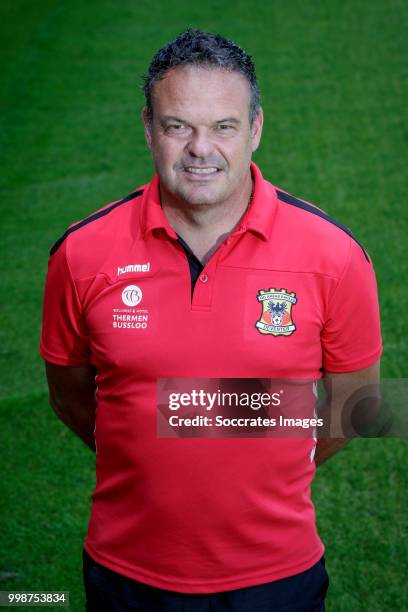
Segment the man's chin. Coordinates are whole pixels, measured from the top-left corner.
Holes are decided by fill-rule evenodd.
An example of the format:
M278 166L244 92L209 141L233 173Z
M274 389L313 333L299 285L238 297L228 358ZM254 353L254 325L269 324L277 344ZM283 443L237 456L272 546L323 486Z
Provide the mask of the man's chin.
M178 197L186 203L193 206L217 204L223 200L223 194L218 190L211 189L206 185L201 186L197 186L193 189L182 189L178 191Z

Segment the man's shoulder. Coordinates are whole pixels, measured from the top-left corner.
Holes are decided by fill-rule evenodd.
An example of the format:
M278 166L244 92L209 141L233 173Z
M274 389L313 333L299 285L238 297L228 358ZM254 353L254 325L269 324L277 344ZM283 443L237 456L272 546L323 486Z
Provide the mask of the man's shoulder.
M298 245L305 258L309 255L315 258L325 258L328 264L331 260L334 268L347 258L352 242L359 249L363 258L369 261L369 257L363 246L353 233L351 229L329 214L323 209L278 187L274 187L276 192L278 204L278 225L289 239Z
M148 184L136 189L126 196L118 200L113 201L84 218L68 227L65 231L52 246L50 250L50 259L65 259L74 278L92 276L102 271L106 266L107 261L118 251L120 252L137 239L140 233L140 207L143 194Z
M52 246L50 250L50 255L53 256L67 240L78 242L86 241L89 247L93 246L89 241L93 239L99 243L103 237L115 231L117 225L121 223L122 219L131 213L129 205L131 205L140 199L146 186L142 186L121 199L113 201L84 218L72 224L56 241Z

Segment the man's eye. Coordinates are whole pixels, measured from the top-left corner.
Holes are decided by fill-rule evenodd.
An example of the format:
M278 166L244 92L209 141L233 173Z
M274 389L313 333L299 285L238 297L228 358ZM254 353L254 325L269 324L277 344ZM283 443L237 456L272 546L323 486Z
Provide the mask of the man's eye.
M234 129L233 128L233 126L228 124L219 124L218 126L218 130L222 131L226 131Z
M180 131L186 127L185 124L172 124L167 126L167 130L174 131Z

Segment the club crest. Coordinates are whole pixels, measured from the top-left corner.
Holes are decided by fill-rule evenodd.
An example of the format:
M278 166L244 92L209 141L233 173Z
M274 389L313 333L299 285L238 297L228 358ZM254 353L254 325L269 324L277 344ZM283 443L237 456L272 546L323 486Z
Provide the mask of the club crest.
M296 294L292 291L291 293L284 289L277 290L271 287L269 290L260 290L257 296L257 300L262 304L262 311L260 319L256 321L255 326L261 334L269 334L275 336L290 336L297 329L292 319L292 308L297 302Z

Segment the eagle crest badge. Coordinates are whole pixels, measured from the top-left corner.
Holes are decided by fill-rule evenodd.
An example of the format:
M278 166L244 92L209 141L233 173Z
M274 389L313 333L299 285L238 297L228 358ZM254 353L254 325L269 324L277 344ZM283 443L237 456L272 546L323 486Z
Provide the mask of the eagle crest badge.
M296 294L293 292L289 292L285 289L278 290L271 288L268 290L261 290L258 292L257 299L262 305L262 311L260 319L256 321L255 326L261 334L269 334L275 336L290 336L296 330L296 326L292 319L292 308L297 302Z

